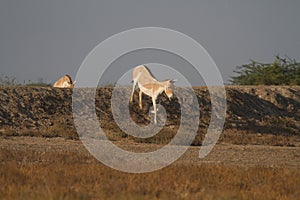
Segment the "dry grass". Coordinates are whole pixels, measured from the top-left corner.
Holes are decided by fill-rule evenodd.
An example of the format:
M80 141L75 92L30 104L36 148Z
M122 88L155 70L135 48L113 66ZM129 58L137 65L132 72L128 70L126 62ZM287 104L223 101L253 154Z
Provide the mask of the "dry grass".
M73 145L74 141L65 140L65 148L57 147L54 143L53 139L48 143L52 145L47 147L47 143L42 144L38 143L34 146L28 142L28 147L24 147L23 143L20 145L5 147L4 142L0 150L0 195L1 199L284 199L297 199L300 195L300 173L299 168L289 167L268 167L258 164L254 166L220 164L216 163L207 163L189 164L179 161L161 170L144 174L134 174L124 173L107 167L96 161L84 148L80 147L80 142L75 142L79 145Z
M0 174L0 196L5 199L183 199L288 199L295 199L300 196L300 172L296 169L280 169L256 167L246 168L215 165L185 166L183 165L174 165L159 171L146 174L129 174L116 171L100 164L93 163L89 164L83 163L54 163L46 164L9 162L1 165Z

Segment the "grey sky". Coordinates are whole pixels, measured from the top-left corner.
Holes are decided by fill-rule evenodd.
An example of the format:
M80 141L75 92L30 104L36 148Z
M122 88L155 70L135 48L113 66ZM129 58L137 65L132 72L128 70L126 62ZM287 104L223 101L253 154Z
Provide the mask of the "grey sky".
M235 66L247 63L252 59L264 62L271 62L276 54L285 55L300 60L300 11L300 1L294 0L281 1L277 0L251 1L229 0L207 1L151 0L153 1L139 0L102 1L54 0L49 1L43 0L0 0L0 74L4 75L15 76L21 84L24 80L37 81L38 78L42 78L47 82L53 82L61 76L67 73L74 77L79 66L90 51L99 43L112 35L132 28L149 26L170 28L188 35L196 40L206 49L218 66L225 82L229 79Z

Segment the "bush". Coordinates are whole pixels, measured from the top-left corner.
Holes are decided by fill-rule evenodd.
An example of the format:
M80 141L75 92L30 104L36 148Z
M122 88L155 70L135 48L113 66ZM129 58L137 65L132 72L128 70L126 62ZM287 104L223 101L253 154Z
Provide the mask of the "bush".
M43 78L39 78L37 82L32 82L29 80L26 84L25 80L23 84L18 83L15 77L12 76L2 75L0 77L0 86L20 86L22 85L32 87L50 87L53 85L49 83L45 83L43 80Z
M0 77L0 86L12 86L19 85L17 82L15 77L3 76L5 77L1 76Z
M234 72L238 74L237 76L231 78L230 82L235 85L300 85L300 63L296 62L296 60L289 59L285 58L281 58L280 56L276 56L274 62L269 64L260 63L255 61L251 61L251 63L246 65L238 66Z

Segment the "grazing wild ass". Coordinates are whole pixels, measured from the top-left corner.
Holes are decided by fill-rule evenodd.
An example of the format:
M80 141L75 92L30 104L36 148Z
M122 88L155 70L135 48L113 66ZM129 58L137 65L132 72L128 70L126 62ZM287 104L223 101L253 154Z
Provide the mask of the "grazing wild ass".
M70 76L68 75L66 75L62 77L54 83L53 87L60 88L74 88L74 84L75 86L76 81L72 82L72 80Z
M134 68L132 76L133 85L131 94L130 98L130 102L132 102L136 84L138 84L139 89L139 106L142 110L142 93L144 93L152 98L152 100L154 111L153 110L154 116L154 124L157 124L156 115L157 110L156 107L156 100L159 94L163 92L168 96L168 97L170 101L173 94L173 83L177 80L168 80L162 81L160 82L155 79L149 70L145 65L141 65Z

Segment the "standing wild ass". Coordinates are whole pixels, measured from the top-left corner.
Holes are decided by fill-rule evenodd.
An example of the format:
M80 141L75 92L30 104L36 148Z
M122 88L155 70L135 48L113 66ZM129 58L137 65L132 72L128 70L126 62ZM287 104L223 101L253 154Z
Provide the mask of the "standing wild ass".
M141 65L134 68L132 76L133 82L132 93L131 91L130 102L134 101L133 100L133 96L136 84L138 84L139 89L139 106L142 110L142 93L144 93L152 98L152 100L154 111L153 110L154 116L154 124L157 124L156 115L157 110L156 107L156 100L159 94L163 92L167 95L170 100L173 95L173 83L177 80L170 80L170 79L163 81L160 82L155 79L149 70L145 65Z
M62 77L54 83L53 87L60 88L74 88L74 84L75 86L76 81L72 82L72 80L70 76L68 75L66 75Z

